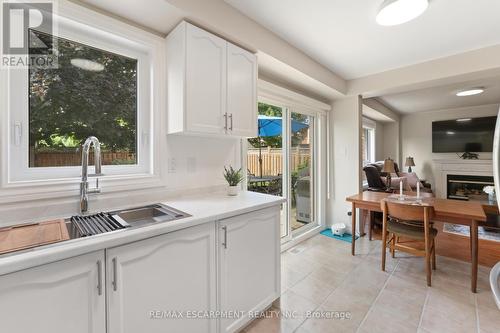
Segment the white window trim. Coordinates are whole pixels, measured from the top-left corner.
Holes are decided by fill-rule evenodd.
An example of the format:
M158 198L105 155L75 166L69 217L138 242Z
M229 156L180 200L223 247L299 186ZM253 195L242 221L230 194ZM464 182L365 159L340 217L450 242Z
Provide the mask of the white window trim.
M59 1L57 15L61 23L57 33L58 36L120 54L131 56L139 59L138 106L138 146L143 145L143 149L138 149L139 165L103 166L103 175L101 182L104 191L109 192L165 186L160 158L160 152L165 150L165 141L166 134L162 122L166 120L161 111L166 107L164 99L165 89L164 42L163 38L68 1ZM22 201L35 195L39 198L46 197L50 198L67 196L78 193L80 167L42 168L33 168L38 174L29 174L27 150L21 153L24 157L20 156L18 151L9 150L14 144L14 125L21 114L23 124L27 124L28 112L28 100L24 100L24 107L19 101L23 98L11 98L15 88L10 81L18 79L17 84L28 84L26 71L18 69L0 70L0 129L1 133L0 156L1 160L0 193L0 202ZM27 146L27 126L23 126L21 144ZM76 37L74 28L85 24L85 32ZM95 37L97 33L101 38L96 42ZM27 99L27 86L23 90ZM140 127L148 129L147 131L140 131ZM114 38L115 42L109 43L110 38Z
M375 162L376 158L376 141L375 143L376 137L376 122L370 119L363 117L362 122L362 126L363 130L368 128L370 134L369 143L370 145L369 150L371 157L371 161L369 162Z

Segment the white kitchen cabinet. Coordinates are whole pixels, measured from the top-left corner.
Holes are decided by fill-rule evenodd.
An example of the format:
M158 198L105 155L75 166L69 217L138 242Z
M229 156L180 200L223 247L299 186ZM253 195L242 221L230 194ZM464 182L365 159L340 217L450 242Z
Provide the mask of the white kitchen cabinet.
M106 254L108 302L108 333L144 332L151 333L181 332L185 333L216 332L216 319L188 319L189 311L214 311L216 307L216 274L215 227L213 222L201 225L121 246L109 249ZM167 318L183 314L183 318Z
M219 276L218 284L219 288L220 311L242 311L243 315L239 318L220 318L220 332L235 332L245 325L252 319L247 316L249 312L255 312L265 310L280 294L280 235L279 231L280 217L279 205L277 206L218 221L219 245L219 264L218 268Z
M255 55L243 49L232 44L228 43L227 52L227 112L229 119L229 131L232 135L244 137L251 137L256 136L257 130L257 94L255 81L257 83L257 63Z
M104 274L104 250L56 262L0 276L0 331L11 333L25 333L29 332L44 333L106 333Z
M168 93L168 134L181 133L202 135L245 136L257 136L257 97L256 93L257 79L257 61L256 56L232 44L217 36L184 21L183 20L168 36L166 42L167 79Z

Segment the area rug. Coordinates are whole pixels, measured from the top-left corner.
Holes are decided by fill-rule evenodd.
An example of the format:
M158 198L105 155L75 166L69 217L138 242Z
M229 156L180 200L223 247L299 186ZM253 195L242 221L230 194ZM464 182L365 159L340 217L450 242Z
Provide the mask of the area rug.
M347 233L346 233L342 236L334 235L331 230L330 228L323 230L320 234L325 236L343 241L350 243L352 243L352 235ZM360 238L356 236L356 239Z
M467 226L460 225L448 223L444 223L443 231L449 233L469 237L470 233L469 232L469 227ZM485 231L483 227L478 227L478 238L481 239L489 240L493 241L500 242L500 232Z

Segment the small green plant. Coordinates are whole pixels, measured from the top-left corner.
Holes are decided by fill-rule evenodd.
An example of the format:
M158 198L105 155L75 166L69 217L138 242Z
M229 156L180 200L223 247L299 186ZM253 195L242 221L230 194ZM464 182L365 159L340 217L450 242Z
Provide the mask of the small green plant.
M230 186L235 186L239 184L243 179L242 171L241 168L238 170L236 170L231 166L228 167L230 168L224 167L224 177Z

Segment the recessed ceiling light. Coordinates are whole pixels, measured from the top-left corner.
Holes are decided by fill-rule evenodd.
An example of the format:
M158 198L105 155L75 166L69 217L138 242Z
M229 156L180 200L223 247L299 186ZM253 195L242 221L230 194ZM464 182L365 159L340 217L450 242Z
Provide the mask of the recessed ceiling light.
M453 135L456 133L453 131L447 131L446 134L449 135Z
M460 122L467 122L473 120L470 118L461 118L463 119L458 119L455 121Z
M79 68L84 70L96 72L103 71L104 69L104 65L100 63L91 60L79 58L74 58L70 60L70 61L72 65Z
M473 88L465 90L460 91L456 93L456 96L462 97L465 96L470 96L480 94L484 92L484 88L480 87L476 87L478 88Z
M376 22L383 26L392 26L402 24L412 20L419 16L427 9L429 4L428 0L385 0L382 4L380 9L376 17Z

